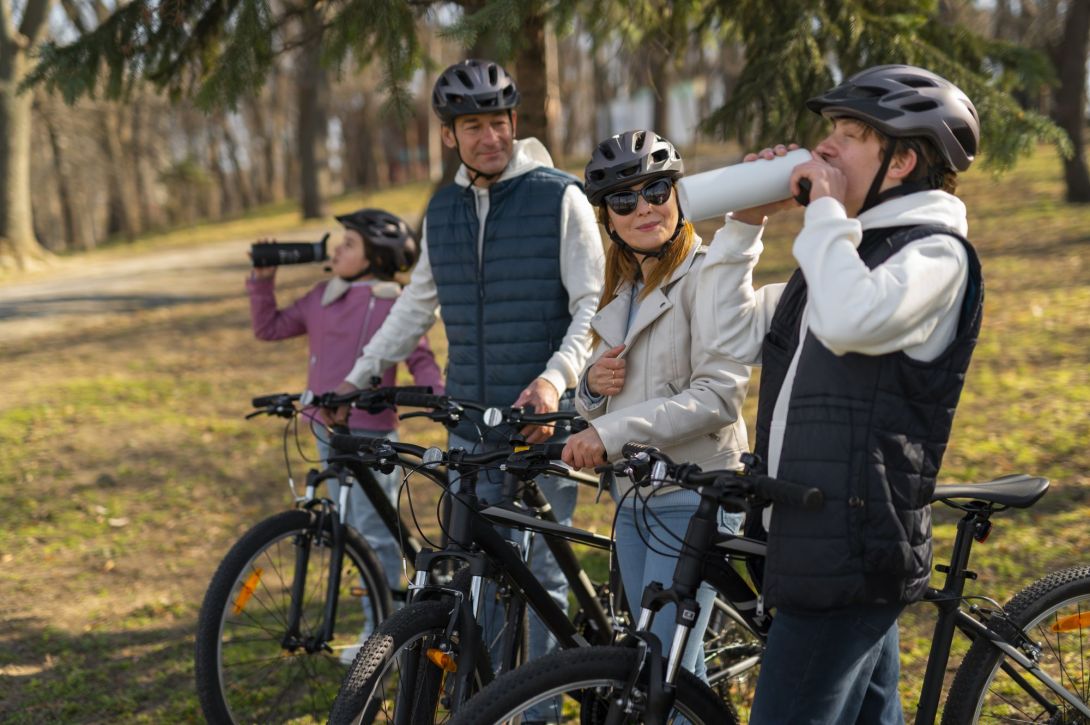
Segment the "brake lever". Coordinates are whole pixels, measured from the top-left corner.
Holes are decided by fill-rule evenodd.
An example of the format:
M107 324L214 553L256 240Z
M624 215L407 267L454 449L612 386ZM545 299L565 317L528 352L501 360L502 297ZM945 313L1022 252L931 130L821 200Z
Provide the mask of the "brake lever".
M246 420L251 419L258 416L266 414L273 414L266 410L260 410L249 413L245 417Z

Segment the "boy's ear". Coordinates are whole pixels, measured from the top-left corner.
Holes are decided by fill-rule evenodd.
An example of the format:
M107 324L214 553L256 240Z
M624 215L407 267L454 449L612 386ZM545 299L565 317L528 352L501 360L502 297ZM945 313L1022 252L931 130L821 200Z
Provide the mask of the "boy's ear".
M919 162L919 157L915 149L909 148L901 148L893 157L887 170L887 177L898 182L902 181L909 176L916 167Z

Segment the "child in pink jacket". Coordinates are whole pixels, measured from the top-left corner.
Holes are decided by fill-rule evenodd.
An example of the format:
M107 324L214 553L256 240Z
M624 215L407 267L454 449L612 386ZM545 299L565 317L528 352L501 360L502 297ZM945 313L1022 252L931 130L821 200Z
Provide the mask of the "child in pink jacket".
M383 322L401 291L393 273L407 270L415 260L418 247L407 224L396 216L377 209L365 209L335 218L345 227L343 241L335 248L330 264L334 277L319 284L289 306L278 310L274 293L276 267L254 267L246 284L250 299L253 330L257 339L273 341L307 334L309 346L307 389L317 394L332 391L344 380L363 348ZM363 535L377 553L392 588L400 589L401 556L399 547L359 487L352 486L346 520ZM353 434L396 439L397 414L393 409L374 414L352 409L348 422ZM417 385L432 385L436 393L443 392L440 372L426 340L422 337L406 363ZM325 429L313 410L308 412L317 441L318 452L323 464L330 453ZM374 474L393 502L399 484L398 474ZM394 385L397 368L389 367L382 378L382 386ZM356 651L351 647L341 653L350 662ZM330 494L337 500L339 486L333 483Z

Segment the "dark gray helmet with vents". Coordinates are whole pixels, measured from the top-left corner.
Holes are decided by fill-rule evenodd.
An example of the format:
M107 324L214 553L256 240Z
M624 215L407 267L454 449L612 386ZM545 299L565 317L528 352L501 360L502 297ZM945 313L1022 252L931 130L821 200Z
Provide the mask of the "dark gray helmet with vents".
M632 130L615 135L599 143L592 153L592 157L585 169L585 192L592 205L600 205L605 195L613 191L629 187L642 180L663 177L677 178L684 174L684 166L680 155L672 143L651 130Z
M974 105L964 92L945 79L927 70L907 65L882 65L861 71L825 93L807 101L807 108L828 117L845 116L858 119L893 138L922 137L929 139L944 158L951 169L962 171L968 169L977 153L980 137L980 120Z
M470 59L451 66L440 75L435 84L432 96L432 108L444 124L451 124L456 116L512 110L519 104L520 96L513 79L501 66L493 61Z
M395 272L403 272L411 268L417 257L417 244L412 230L404 220L395 215L380 209L362 209L351 213L334 217L344 226L359 233L365 241L365 251L372 273L383 279L391 279Z

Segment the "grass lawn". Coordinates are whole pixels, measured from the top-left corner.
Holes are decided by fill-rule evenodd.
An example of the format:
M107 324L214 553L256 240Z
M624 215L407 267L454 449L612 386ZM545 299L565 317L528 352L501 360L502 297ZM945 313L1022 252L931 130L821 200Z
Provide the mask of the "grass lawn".
M0 512L0 721L23 723L199 722L193 683L192 643L196 617L208 578L232 542L255 521L289 505L278 423L269 419L242 420L253 395L303 387L305 341L265 344L252 338L240 267L239 284L211 300L147 309L71 335L50 335L4 347L0 362L0 487L8 503ZM1014 472L1041 473L1054 481L1049 494L1034 509L998 515L990 541L977 547L972 565L981 577L971 588L1007 597L1048 570L1088 560L1090 529L1090 208L1063 204L1059 162L1050 150L1042 151L999 180L976 170L963 179L963 195L970 209L970 235L983 261L987 292L984 328L964 392L942 477L946 481L976 481ZM262 217L195 229L95 253L101 257L140 254L143 249L244 238L299 225L293 212L275 209ZM910 719L930 642L931 610L918 607L903 618L903 696ZM769 229L758 282L783 281L791 270L790 243L801 216L794 213ZM408 215L419 213L424 187L408 187L363 200ZM285 269L278 288L284 302L302 293L317 279L315 269ZM579 522L606 532L611 508L582 496ZM937 557L947 557L956 518L941 507L936 512ZM405 440L437 444L443 432L413 420L401 429ZM430 335L438 354L445 354L445 338L438 327ZM425 487L413 493L424 504L436 495ZM744 413L752 424L756 400L749 400ZM700 233L709 240L715 227L701 224ZM346 198L335 209L359 204Z

